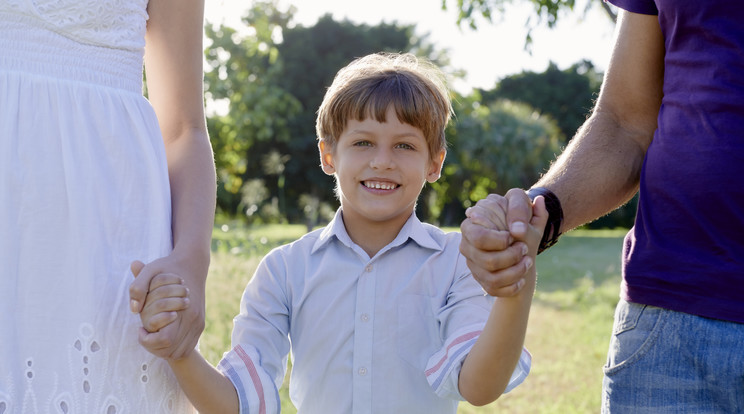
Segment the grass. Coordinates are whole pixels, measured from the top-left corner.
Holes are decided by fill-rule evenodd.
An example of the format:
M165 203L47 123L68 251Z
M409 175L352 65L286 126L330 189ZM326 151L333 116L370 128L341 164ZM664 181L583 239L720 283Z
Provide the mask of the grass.
M618 295L620 276L620 253L624 231L599 231L577 230L563 236L558 244L538 257L538 287L533 304L525 345L533 355L533 366L527 380L513 391L486 407L475 407L461 402L458 414L512 413L529 414L548 414L597 413L599 409L602 371L608 346L613 314ZM207 323L200 344L201 352L214 365L229 348L232 319L238 312L242 292L262 257L273 247L296 239L307 231L303 225L275 225L248 228L228 222L214 230L212 264L207 285ZM287 397L286 381L280 393L285 413L297 413Z

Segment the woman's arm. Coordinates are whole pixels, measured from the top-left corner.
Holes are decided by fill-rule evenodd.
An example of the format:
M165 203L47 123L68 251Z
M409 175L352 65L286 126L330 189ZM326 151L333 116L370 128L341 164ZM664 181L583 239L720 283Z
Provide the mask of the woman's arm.
M149 98L154 108L161 128L166 152L171 190L172 211L173 250L170 255L147 264L130 288L133 311L139 311L144 303L150 280L154 275L164 272L177 274L183 278L191 293L191 306L179 314L177 321L149 338L166 346L159 356L178 359L193 350L204 327L204 290L210 258L210 244L214 215L216 191L216 179L212 152L206 128L203 98L203 0L150 0L148 7L149 17L146 38L145 64Z

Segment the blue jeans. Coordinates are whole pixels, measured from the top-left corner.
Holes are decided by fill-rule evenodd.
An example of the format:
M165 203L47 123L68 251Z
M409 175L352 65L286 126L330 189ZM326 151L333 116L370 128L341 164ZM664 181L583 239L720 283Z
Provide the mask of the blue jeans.
M614 327L603 381L602 404L602 413L662 414L667 413L721 413L744 413L744 324L716 320L644 305L631 303L621 300L616 309Z

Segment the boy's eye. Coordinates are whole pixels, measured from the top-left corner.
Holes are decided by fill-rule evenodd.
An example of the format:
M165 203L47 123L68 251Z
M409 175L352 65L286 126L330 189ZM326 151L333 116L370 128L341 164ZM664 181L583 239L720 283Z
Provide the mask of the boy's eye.
M411 145L407 143L401 143L397 145L398 148L407 149L413 149L415 148Z
M353 144L355 146L371 146L371 144L370 142L365 140L360 140L362 141L358 141Z

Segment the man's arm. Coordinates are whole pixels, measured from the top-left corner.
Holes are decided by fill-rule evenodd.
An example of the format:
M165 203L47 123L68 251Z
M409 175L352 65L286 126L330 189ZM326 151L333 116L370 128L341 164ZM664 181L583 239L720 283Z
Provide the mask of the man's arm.
M664 56L664 43L657 16L644 15L621 11L619 17L614 48L597 103L591 116L579 130L566 149L536 186L549 188L559 198L564 214L561 232L567 231L604 215L625 203L635 194L638 188L642 163L657 126L657 119L663 94Z
M657 17L620 11L613 51L598 100L591 116L579 130L566 149L536 185L551 190L560 200L564 218L560 229L564 232L602 216L628 201L638 189L641 168L646 151L652 140L663 93L664 55L664 43ZM523 240L525 224L531 216L529 201L523 191L512 189L505 196L509 200L507 222L512 234L486 231L466 220L461 227L463 235L461 251L468 260L474 276L489 294L500 296L512 295L519 291L517 283L523 279L527 268L522 248L519 243L508 244L513 240Z

